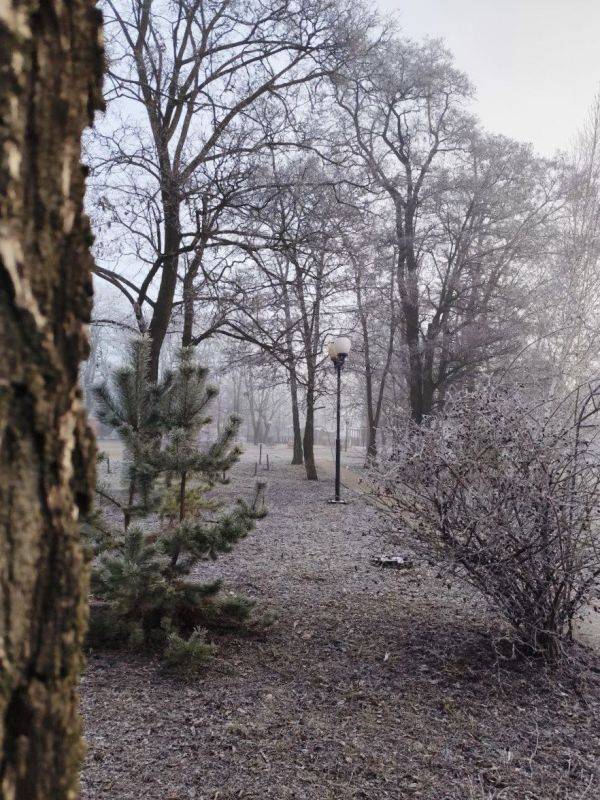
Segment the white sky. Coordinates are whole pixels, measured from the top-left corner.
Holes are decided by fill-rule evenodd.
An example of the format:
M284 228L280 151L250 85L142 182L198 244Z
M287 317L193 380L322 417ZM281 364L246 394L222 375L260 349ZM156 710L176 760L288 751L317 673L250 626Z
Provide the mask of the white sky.
M600 86L600 0L377 0L383 12L397 11L404 35L417 39L427 36L444 39L455 56L457 66L469 75L477 90L477 113L488 130L533 143L536 150L543 155L552 155L556 149L567 147L571 138L582 124Z

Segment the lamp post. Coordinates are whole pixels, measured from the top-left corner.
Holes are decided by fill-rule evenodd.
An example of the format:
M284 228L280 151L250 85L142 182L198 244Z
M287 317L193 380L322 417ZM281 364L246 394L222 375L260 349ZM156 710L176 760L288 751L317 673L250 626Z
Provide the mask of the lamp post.
M341 458L341 372L351 347L351 342L349 338L343 336L339 336L328 344L328 354L332 361L336 372L337 380L336 403L336 452L335 475L335 498L329 502L335 504L345 504L346 501L341 499L341 478L340 474Z

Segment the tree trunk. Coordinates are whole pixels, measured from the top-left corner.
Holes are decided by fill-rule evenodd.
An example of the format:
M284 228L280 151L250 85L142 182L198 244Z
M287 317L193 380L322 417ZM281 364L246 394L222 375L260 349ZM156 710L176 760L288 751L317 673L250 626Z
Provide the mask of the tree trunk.
M377 456L377 426L375 420L371 367L365 351L365 384L367 419L367 434L366 465L375 463Z
M420 343L419 309L418 302L413 299L414 290L410 294L410 299L406 299L403 304L405 339L408 351L408 368L407 379L411 416L416 423L421 424L425 413L423 393L423 370Z
M438 330L430 330L425 338L423 346L422 369L422 417L432 414L435 389L435 381L434 377L436 342L438 334Z
M306 415L303 442L304 459L306 474L308 480L318 480L318 475L315 462L314 453L314 413L315 397L314 386L309 375L306 397Z
M302 436L299 408L298 393L298 383L294 367L290 371L290 388L292 415L293 433L293 450L292 465L300 465L304 463Z
M183 319L182 342L182 347L189 347L193 345L195 313L195 295L194 284L202 263L206 246L207 236L203 234L201 241L198 245L194 256L189 264L183 280L182 292L183 300ZM205 224L203 221L203 232Z
M260 421L257 416L255 408L254 395L250 379L247 379L247 389L248 407L250 415L250 421L252 428L252 438L254 446L260 444Z
M321 282L323 271L323 261L319 265L312 303L312 311L309 313L303 280L304 276L296 264L295 286L301 312L303 341L305 350L306 368L307 376L305 425L303 441L304 459L307 480L318 480L318 476L314 456L314 423L316 372L316 362L318 347L320 324L320 307L322 299Z
M373 383L373 372L370 353L370 342L367 315L363 305L361 275L358 271L355 282L355 288L357 307L362 331L365 374L365 400L367 416L367 441L366 464L374 462L377 456L377 427L375 423L374 412Z
M289 355L288 362L288 367L291 401L293 432L293 450L292 465L300 465L304 463L304 458L300 420L298 394L298 381L295 362L292 331L293 325L287 282L283 280L282 289L286 327L286 347Z
M194 312L194 302L193 279L191 272L187 272L184 278L182 290L183 300L183 319L182 342L182 347L190 347L193 342Z
M82 663L81 648L86 619L87 577L77 524L78 513L88 510L93 484L94 446L77 386L78 366L87 351L86 325L90 316L92 291L89 223L82 210L84 175L80 163L80 135L101 103L102 52L98 42L101 17L91 0L73 0L69 3L8 0L0 5L0 110L0 454L0 797L16 800L65 800L75 798L81 749L76 687Z
M377 428L370 416L367 421L367 425L366 429L367 433L367 439L366 454L365 467L376 463L378 454L377 445Z
M403 317L403 337L408 353L407 385L412 419L420 425L424 415L423 388L423 372L421 351L420 308L417 270L418 266L414 251L414 207L406 210L399 206L396 210L396 221L397 239L400 247L398 256L397 279Z
M440 362L438 366L436 406L438 412L443 411L446 402L447 384L447 375L450 363L452 338L447 326L445 324L442 334Z
M370 337L367 312L363 302L361 275L359 271L356 276L355 287L356 298L363 340L365 375L365 399L367 423L366 466L376 462L378 453L377 448L377 435L380 423L386 383L391 366L394 349L396 326L394 299L394 272L393 264L390 269L389 290L388 298L390 319L386 359L381 373L376 402L374 396L373 376L374 372L371 356Z
M162 200L164 212L165 241L164 252L164 261L159 288L150 324L148 330L151 340L150 360L148 373L150 380L154 382L158 381L160 354L171 319L174 299L177 282L177 275L181 237L180 226L180 205L179 200L175 192L163 191Z

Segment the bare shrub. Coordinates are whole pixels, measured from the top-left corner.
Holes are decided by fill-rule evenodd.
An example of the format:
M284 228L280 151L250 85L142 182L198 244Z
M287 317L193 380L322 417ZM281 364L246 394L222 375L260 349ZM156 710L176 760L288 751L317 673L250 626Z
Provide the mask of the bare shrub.
M464 393L452 398L444 412L421 427L408 422L395 428L392 448L377 470L378 490L402 526L409 530L414 541L441 562L455 567L513 625L519 642L527 649L552 660L562 654L564 641L571 638L574 615L593 596L599 581L598 515L600 498L600 475L594 418L598 390L590 392L567 421L562 409L528 408L524 400L489 389L482 394Z

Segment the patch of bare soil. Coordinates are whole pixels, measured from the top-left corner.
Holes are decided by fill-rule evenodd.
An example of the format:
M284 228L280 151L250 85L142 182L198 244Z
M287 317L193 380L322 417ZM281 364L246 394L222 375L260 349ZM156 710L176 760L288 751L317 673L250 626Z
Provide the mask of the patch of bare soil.
M388 549L376 510L355 495L345 508L326 505L333 489L330 479L315 484L304 481L302 470L276 460L268 477L269 516L232 554L202 568L202 576L223 576L227 587L255 596L261 608L277 610L280 621L262 637L234 634L219 637L220 657L194 684L170 678L154 660L123 653L91 653L81 689L88 753L82 778L84 800L188 800L227 800L234 799L321 800L355 798L423 798L427 800L570 800L600 797L600 662L589 652L578 650L581 672L576 680L569 671L553 677L526 665L497 661L490 634L498 626L484 608L457 586L448 587L426 564L407 570L381 569L370 560ZM237 467L232 489L249 494L254 480L249 460Z

